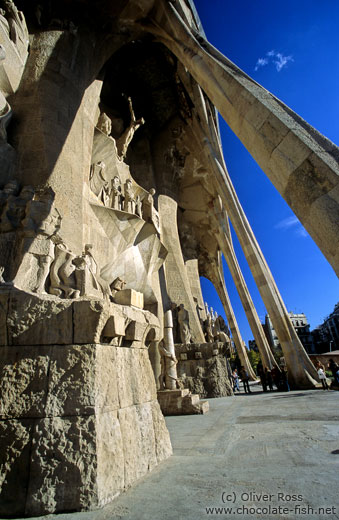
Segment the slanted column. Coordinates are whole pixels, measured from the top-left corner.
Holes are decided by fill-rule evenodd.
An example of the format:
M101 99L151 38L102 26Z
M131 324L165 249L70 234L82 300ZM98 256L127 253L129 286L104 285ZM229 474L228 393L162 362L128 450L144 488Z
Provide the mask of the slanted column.
M278 99L257 83L218 51L199 34L185 24L171 2L157 2L158 10L153 10L154 24L148 27L177 57L203 89L222 116L290 206L333 267L339 276L339 169L338 160L339 150L334 144L318 132Z
M214 235L229 267L233 280L235 284L242 304L262 360L263 366L270 369L277 364L268 343L251 297L237 260L233 246L229 228L226 216L219 201L215 199L214 204L214 221L220 225L214 231ZM213 228L217 227L214 224Z
M313 388L318 380L318 376L314 366L307 354L293 326L284 303L260 248L237 197L225 166L221 164L210 148L210 162L222 201L228 213L245 255L263 301L272 321L281 345L288 369L290 385L295 388Z
M247 353L237 322L227 290L225 284L222 270L221 258L219 258L219 265L215 262L209 264L207 276L211 281L216 289L223 306L226 316L228 322L241 364L247 371L251 380L253 381L257 379L249 360Z

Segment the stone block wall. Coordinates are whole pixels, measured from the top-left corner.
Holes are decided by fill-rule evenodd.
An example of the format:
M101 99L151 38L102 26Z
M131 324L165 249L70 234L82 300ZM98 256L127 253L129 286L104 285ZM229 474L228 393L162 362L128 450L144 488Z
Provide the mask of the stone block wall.
M193 344L175 344L176 356L178 360L177 369L179 382L182 384L183 388L188 388L193 394L199 394L200 398L211 398L228 396L233 395L230 366L226 356L226 348L224 343L218 342L213 343Z
M82 305L82 340L86 340L86 330L92 330L96 317L98 326L93 328L105 330L108 314L116 320L124 316L124 323L131 323L133 317L147 333L151 321L155 319L150 313L108 303L103 314L104 302L93 302L64 300L59 318L60 330L55 332L59 343L51 343L54 334L41 336L42 323L31 323L38 339L42 338L46 344L21 344L19 331L24 331L23 321L17 313L18 326L13 336L13 302L21 296L15 292L6 308L2 294L2 307L8 319L2 324L7 330L7 336L2 339L9 344L0 347L0 436L2 449L0 453L0 516L36 516L56 512L95 509L109 502L172 453L169 435L157 399L154 378L145 342L145 336L124 341L122 335L118 345L98 343L64 344L79 326L76 316L76 305ZM71 332L61 337L62 322ZM52 299L45 298L51 308ZM40 299L32 295L36 303ZM16 345L13 337L19 338Z

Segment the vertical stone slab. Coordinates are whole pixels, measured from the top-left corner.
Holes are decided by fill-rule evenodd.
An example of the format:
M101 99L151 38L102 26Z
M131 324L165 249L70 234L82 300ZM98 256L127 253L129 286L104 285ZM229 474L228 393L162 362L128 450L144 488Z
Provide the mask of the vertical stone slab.
M89 176L95 118L101 86L101 82L94 81L97 67L100 67L100 58L87 38L65 31L45 31L40 33L36 33L32 39L30 50L20 89L13 100L13 108L17 114L19 123L16 131L15 146L18 152L18 175L21 183L41 186L51 186L56 194L55 204L63 216L61 235L73 251L81 253L83 226L83 191L84 179ZM78 232L74 234L74 221L78 226Z
M161 234L162 240L168 252L164 265L164 269L167 292L170 300L177 304L183 303L189 314L190 329L193 337L196 342L203 342L204 340L202 329L197 314L181 250L178 232L177 221L177 204L171 197L164 195L160 195L158 199L158 207L161 224Z

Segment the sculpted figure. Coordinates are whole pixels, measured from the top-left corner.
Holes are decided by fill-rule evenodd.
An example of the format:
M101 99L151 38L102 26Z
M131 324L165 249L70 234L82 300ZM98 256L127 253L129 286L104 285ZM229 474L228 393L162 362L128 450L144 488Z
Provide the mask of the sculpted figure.
M207 317L204 323L205 333L206 338L207 342L212 343L214 340L213 329L213 325L212 318L210 312L208 312L207 315Z
M2 190L0 190L0 219L1 217L4 209L7 203L8 199L12 196L16 196L16 193L17 195L19 189L19 185L17 181L13 180L6 184Z
M134 213L135 211L135 205L134 192L132 187L132 183L131 179L127 179L124 190L124 195L123 210L130 213Z
M26 61L29 38L28 32L24 16L22 12L18 10L12 0L5 0L4 4L5 10L5 15L7 20L9 36L15 46L18 53L23 61Z
M178 319L178 308L176 304L177 303L171 302L170 306L171 312L172 310L173 327L172 332L173 330L173 337L174 343L180 343L180 333Z
M106 135L110 136L112 129L112 122L110 118L108 117L106 113L102 112L99 117L97 124L97 128Z
M111 290L107 281L101 278L100 274L100 270L98 265L92 253L92 244L85 244L85 250L82 257L84 257L89 270L93 277L93 282L99 287L100 287L102 292L105 299L110 299L111 294Z
M54 261L51 266L50 277L51 284L50 285L49 293L59 297L63 295L67 298L74 298L79 296L80 291L76 289L75 282L73 275L76 266L72 263L75 256L62 241L58 236L56 240Z
M178 362L176 358L165 345L163 339L158 346L160 354L161 372L159 379L160 386L160 390L166 389L166 379L173 379L172 369ZM175 378L175 386L177 380Z
M18 10L12 0L5 0L5 10L8 22L9 27L9 31L10 37L15 44L18 42L19 35L18 34L19 31L22 30L21 28L26 26L25 20L22 12Z
M136 120L132 104L132 101L130 97L127 98L128 102L130 115L131 119L130 124L120 137L116 141L118 156L122 161L125 158L127 151L129 145L133 138L134 134L138 128L146 122L143 118Z
M148 194L142 201L142 211L143 219L147 222L151 222L160 234L160 224L158 211L154 208L154 196L156 192L155 188L151 188Z
M112 282L112 283L110 287L111 289L112 294L113 298L114 296L118 291L123 290L126 284L126 283L122 278L118 277Z
M109 206L114 209L119 210L121 210L121 197L122 199L121 191L120 180L118 176L115 176L111 181L111 188Z
M188 311L184 308L184 304L180 304L178 314L178 319L181 343L182 343L186 344L191 342L191 336L189 324L189 316Z
M18 197L12 195L7 199L7 203L3 210L0 223L0 232L8 232L12 231L16 229L20 226L21 222L24 218L26 213L26 208L29 202L33 200L35 193L35 189L31 186L24 186L21 191Z
M105 175L105 170L106 166L104 162L101 161L91 165L90 174L90 187L93 192L105 206L109 206L110 198L110 193L109 184Z
M44 235L46 237L50 237L54 235L59 231L61 224L61 216L58 210L54 206L54 201L55 195L53 190L50 188L40 194L36 195L37 199L29 201L26 207L25 217L22 223L22 225L25 231L25 236L34 236L38 234Z
M136 215L142 218L142 205L140 196L139 195L136 197L135 204L135 211Z

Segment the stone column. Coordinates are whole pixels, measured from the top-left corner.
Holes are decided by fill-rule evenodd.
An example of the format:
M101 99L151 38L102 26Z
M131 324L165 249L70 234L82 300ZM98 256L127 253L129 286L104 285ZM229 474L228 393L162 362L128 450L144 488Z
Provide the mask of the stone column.
M289 317L288 313L271 273L241 206L227 172L226 167L221 165L218 159L210 149L210 162L222 201L228 213L245 255L259 291L277 334L282 348L288 369L290 385L295 388L312 388L318 380L317 372L314 367L298 337Z
M250 294L238 263L233 246L227 219L218 200L214 201L214 221L220 225L214 231L214 235L223 254L229 268L250 326L264 366L270 369L277 364L269 346ZM214 223L213 228L216 227Z
M165 311L164 320L164 342L167 353L165 357L165 383L166 389L172 390L176 389L177 374L176 363L177 365L176 359L174 343L173 338L173 323L172 310Z
M148 26L148 30L158 35L159 39L174 53L204 90L225 120L285 199L339 275L339 213L338 209L339 197L339 183L338 148L274 96L248 76L218 51L193 29L188 27L178 13L172 3L159 1L157 5L158 9L153 11L153 24Z
M227 290L225 284L222 270L221 257L218 266L216 262L211 262L207 267L206 275L214 285L216 289L223 306L237 351L241 363L247 371L252 381L257 379L250 363L248 357L244 342L242 338Z

